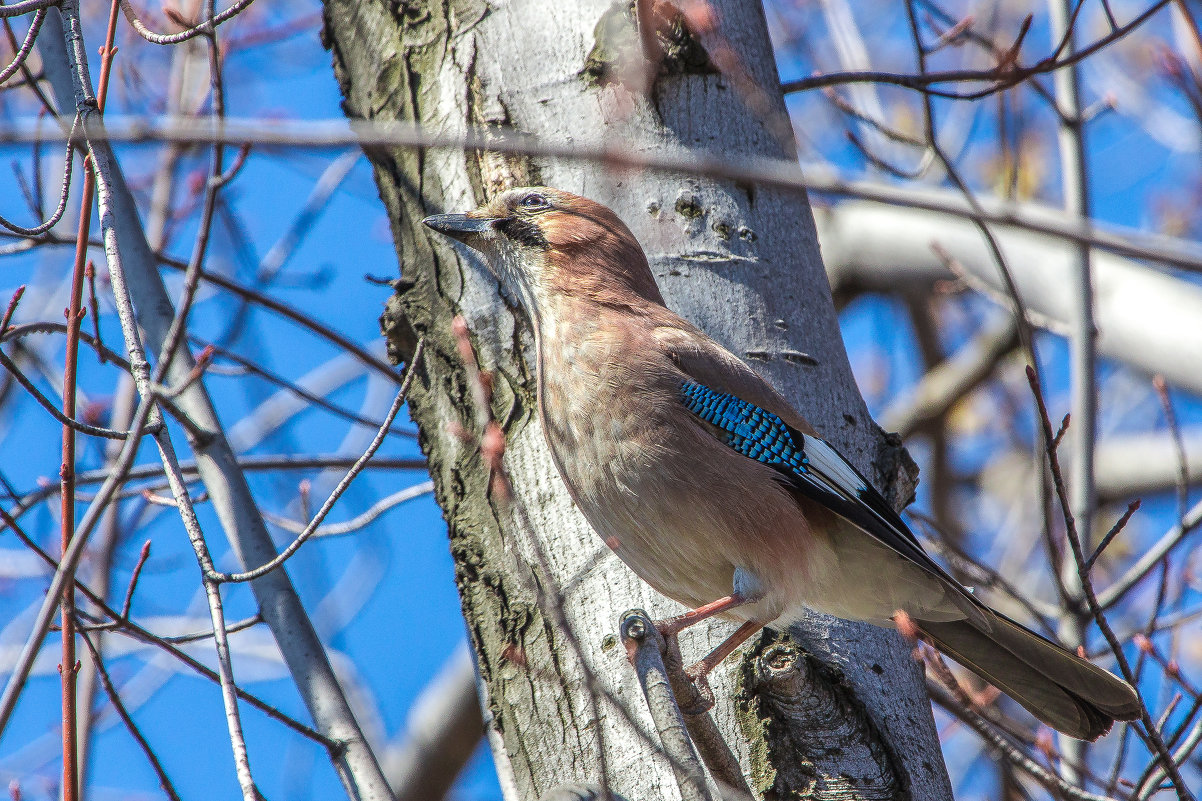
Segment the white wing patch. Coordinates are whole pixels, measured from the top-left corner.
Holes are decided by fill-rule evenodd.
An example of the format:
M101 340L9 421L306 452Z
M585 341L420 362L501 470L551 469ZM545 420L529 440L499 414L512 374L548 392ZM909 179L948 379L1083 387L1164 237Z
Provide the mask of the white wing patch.
M803 435L804 442L803 449L815 471L834 483L834 488L841 494L858 500L868 487L850 464L835 450L823 440L812 436Z

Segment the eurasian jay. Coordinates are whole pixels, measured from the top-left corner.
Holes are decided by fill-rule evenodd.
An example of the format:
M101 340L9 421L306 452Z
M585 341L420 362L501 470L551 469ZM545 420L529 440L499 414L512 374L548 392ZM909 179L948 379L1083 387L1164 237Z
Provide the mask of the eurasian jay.
M570 494L592 527L630 568L657 591L694 610L660 625L667 636L716 613L743 624L728 640L689 671L704 693L706 673L767 623L788 624L805 608L892 628L900 612L939 649L1015 699L1041 721L1073 737L1092 740L1108 731L1114 721L1139 717L1138 697L1130 685L984 605L928 556L908 527L872 485L749 366L665 306L639 243L613 211L588 199L545 187L511 189L474 212L428 217L424 224L481 252L489 269L529 315L536 338L538 408L549 451Z

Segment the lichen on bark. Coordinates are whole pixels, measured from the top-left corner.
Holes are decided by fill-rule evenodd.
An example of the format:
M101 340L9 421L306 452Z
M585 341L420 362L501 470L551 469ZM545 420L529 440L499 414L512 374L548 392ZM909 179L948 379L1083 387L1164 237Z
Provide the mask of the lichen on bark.
M740 727L753 746L750 755L754 788L767 801L794 799L829 801L851 798L907 801L911 798L903 772L881 733L840 672L812 657L785 634L767 629L742 662L736 698ZM867 767L855 775L845 769L848 764Z

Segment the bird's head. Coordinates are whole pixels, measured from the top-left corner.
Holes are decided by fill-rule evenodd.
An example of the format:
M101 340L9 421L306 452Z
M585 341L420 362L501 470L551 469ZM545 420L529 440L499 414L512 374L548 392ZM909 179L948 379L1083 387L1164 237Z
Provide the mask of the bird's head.
M467 213L436 215L423 220L425 225L482 253L491 272L528 307L527 311L537 315L544 304L563 297L579 298L610 305L629 306L648 301L663 304L640 244L622 221L609 208L588 199L548 187L526 187L505 191L488 204Z

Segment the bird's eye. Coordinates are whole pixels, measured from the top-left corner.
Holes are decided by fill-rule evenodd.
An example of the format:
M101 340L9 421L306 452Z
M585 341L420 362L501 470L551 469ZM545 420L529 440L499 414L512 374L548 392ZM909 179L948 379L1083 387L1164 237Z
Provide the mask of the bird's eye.
M550 208L550 203L544 195L537 193L530 193L521 198L518 205L523 209L532 211Z

